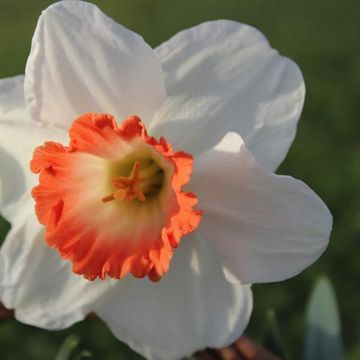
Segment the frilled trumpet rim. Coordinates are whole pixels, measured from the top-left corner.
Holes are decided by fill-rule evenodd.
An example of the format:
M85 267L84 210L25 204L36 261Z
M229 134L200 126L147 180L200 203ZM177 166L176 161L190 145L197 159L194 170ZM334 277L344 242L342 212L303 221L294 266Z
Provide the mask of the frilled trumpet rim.
M104 279L108 276L119 279L130 273L136 277L141 278L148 276L151 281L158 281L168 270L174 249L178 246L182 237L197 228L201 219L201 211L193 210L198 198L192 193L182 191L182 187L188 183L192 170L193 157L182 151L175 152L167 141L163 138L158 141L153 137L148 136L145 128L139 117L133 116L128 118L118 127L113 115L89 113L81 116L74 121L69 131L70 139L69 147L53 142L47 142L35 149L30 166L32 172L39 173L39 185L32 189L32 195L36 203L35 210L40 223L46 226L45 239L50 246L58 250L63 258L73 262L73 271L90 280L98 278Z

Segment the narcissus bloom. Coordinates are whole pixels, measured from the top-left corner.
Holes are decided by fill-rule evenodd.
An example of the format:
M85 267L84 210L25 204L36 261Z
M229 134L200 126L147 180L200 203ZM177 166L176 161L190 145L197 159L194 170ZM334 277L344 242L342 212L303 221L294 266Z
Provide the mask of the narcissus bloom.
M48 329L64 329L93 311L106 322L117 337L148 358L178 359L204 347L221 347L234 341L246 327L252 308L251 283L277 281L296 275L318 258L327 246L332 220L328 209L315 193L300 181L273 173L284 158L294 137L304 98L304 85L301 73L292 61L279 55L255 28L231 21L212 21L183 31L153 50L139 36L117 24L91 4L78 1L64 1L51 6L41 14L34 36L25 75L0 81L1 213L13 225L0 251L0 299L7 307L15 309L15 315L20 321Z

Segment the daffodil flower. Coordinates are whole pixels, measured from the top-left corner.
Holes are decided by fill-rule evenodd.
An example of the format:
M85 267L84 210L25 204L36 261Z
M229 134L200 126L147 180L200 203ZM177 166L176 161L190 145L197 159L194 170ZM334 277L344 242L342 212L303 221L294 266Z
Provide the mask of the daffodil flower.
M231 21L211 21L181 32L155 49L151 49L140 36L115 23L92 4L78 1L63 1L50 6L39 18L24 75L0 80L0 115L1 211L12 227L1 249L0 298L6 307L15 309L15 317L22 322L49 329L66 328L93 311L106 322L116 336L150 359L178 359L204 347L221 347L234 341L246 327L252 308L251 283L279 281L296 275L316 260L327 246L332 220L330 213L319 197L300 181L273 173L284 158L294 137L304 98L304 84L298 66L272 49L262 34L252 27Z

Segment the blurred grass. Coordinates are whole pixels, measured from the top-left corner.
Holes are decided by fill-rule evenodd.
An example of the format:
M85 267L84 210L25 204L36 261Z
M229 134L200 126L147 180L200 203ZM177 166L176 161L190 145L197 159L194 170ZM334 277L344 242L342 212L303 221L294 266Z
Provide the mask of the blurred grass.
M360 359L360 317L358 309L360 298L359 291L360 265L357 256L360 251L360 128L359 113L360 75L360 23L358 19L360 4L357 0L342 2L332 0L304 1L272 0L171 0L118 0L93 1L117 21L142 35L149 44L156 46L180 30L210 19L227 18L251 24L258 28L266 35L273 47L297 62L303 72L307 87L307 96L296 139L287 158L278 173L289 174L305 181L325 200L334 215L334 230L329 248L318 262L296 278L277 284L255 285L255 309L248 332L260 340L267 308L273 308L277 312L280 326L286 337L293 358L298 358L304 330L304 311L307 297L314 280L319 273L326 273L333 280L338 297L343 324L346 360ZM98 320L92 319L75 326L70 330L50 333L21 324L11 320L0 324L0 337L1 359L51 359L67 334L76 332L89 344L89 348L101 359L129 359L130 355L119 356L125 349ZM51 1L0 0L0 78L23 73L33 31L39 14ZM4 235L5 227L0 223L0 229Z

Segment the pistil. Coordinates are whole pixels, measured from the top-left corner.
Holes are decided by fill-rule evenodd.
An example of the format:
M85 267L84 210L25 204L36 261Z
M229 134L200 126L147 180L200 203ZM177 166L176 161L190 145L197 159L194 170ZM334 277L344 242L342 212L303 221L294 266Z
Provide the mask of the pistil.
M112 194L102 198L102 202L108 202L114 200L121 201L125 200L130 201L136 199L142 202L145 202L146 198L142 190L141 185L142 180L140 177L140 171L141 165L140 161L136 161L133 166L131 173L128 177L124 176L119 177L112 179L112 183L116 190Z

